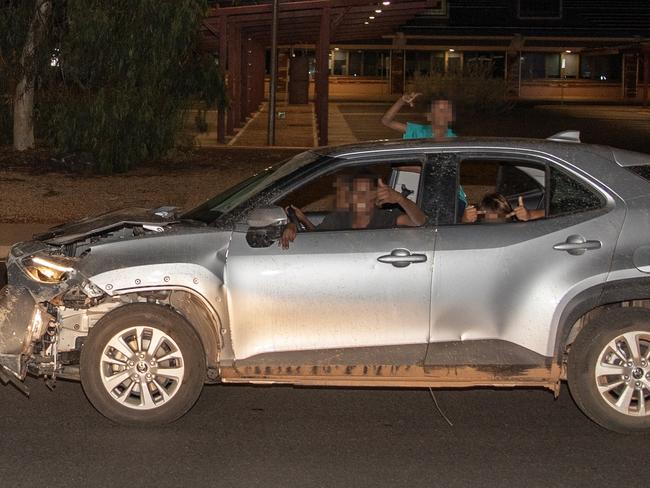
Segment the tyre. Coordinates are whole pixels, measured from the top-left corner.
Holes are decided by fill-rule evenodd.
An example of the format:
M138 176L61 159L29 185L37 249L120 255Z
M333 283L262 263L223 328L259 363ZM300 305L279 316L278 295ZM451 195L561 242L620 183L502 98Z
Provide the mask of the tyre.
M568 379L570 390L574 399L583 412L597 423L608 429L622 433L630 433L650 430L650 310L638 308L618 308L607 312L591 321L579 334L570 350L568 365Z
M169 423L179 418L191 408L201 393L206 372L205 354L201 341L192 327L184 318L169 308L159 305L138 303L123 306L102 317L91 330L82 350L81 359L81 382L86 395L95 408L106 417L118 423L130 425L148 425Z

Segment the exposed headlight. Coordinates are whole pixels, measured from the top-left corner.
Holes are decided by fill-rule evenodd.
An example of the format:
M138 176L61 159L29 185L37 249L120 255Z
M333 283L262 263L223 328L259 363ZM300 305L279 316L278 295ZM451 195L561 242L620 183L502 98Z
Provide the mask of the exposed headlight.
M71 266L75 263L70 259L59 256L49 256L45 257L39 256L31 256L23 260L22 263L28 275L35 280L44 283L57 283L65 280L70 272L75 269Z
M54 320L42 307L36 306L34 310L30 324L27 331L27 335L24 348L27 348L30 343L39 339L44 334L49 322Z

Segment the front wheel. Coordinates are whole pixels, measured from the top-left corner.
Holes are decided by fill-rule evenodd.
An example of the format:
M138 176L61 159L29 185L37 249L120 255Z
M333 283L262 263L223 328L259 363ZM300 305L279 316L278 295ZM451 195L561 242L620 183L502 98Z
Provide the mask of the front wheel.
M206 372L205 355L200 339L187 321L174 311L164 306L138 303L120 307L103 317L91 330L81 353L81 380L85 393L97 410L110 419L123 424L164 424L176 420L193 406L201 392Z
M571 348L568 366L568 379L571 393L579 407L593 420L605 428L622 433L640 432L650 429L650 310L637 308L618 308L603 314L592 321L580 333Z

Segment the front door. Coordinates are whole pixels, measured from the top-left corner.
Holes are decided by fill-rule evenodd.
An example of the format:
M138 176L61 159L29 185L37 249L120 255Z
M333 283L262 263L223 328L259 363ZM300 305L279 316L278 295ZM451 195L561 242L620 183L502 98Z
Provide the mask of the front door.
M305 364L319 358L319 364L414 364L423 360L428 343L433 255L435 234L432 226L406 227L396 224L376 225L362 229L334 230L320 220L336 205L340 208L339 193L332 194L333 187L345 180L344 172L372 171L372 176L403 188L405 179L393 177L400 169L419 175L420 160L407 160L398 165L391 163L373 163L371 169L355 164L353 168L339 167L289 190L272 201L283 206L293 204L302 210L319 229L299 233L286 250L274 242L266 247L250 247L245 230L234 232L227 259L225 274L233 345L237 361L291 362L290 357ZM407 182L409 198L421 201L424 196L418 190L425 186L415 182ZM309 351L299 356L294 353Z
M229 250L225 275L229 298L229 311L235 357L239 360L261 354L294 351L307 351L406 345L416 346L417 361L423 359L429 332L429 313L434 236L432 229L385 229L375 230L312 232L299 234L288 250L283 250L275 243L267 248L251 248L244 232L235 232ZM399 253L421 255L420 261L399 268ZM385 364L386 358L376 357L376 364Z

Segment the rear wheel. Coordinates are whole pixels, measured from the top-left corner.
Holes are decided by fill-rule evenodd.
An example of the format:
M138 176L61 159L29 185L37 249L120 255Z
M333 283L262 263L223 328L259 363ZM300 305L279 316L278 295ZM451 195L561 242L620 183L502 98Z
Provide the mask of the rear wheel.
M578 406L593 420L604 427L618 432L627 433L642 431L650 429L650 310L635 308L619 308L610 311L594 319L578 336L571 349L568 367L568 379L571 392Z
M134 304L121 307L107 314L93 327L83 348L81 358L81 379L85 393L97 410L110 419L123 424L164 424L176 420L190 409L198 398L202 389L206 371L204 351L200 340L194 330L185 319L169 308L151 304Z

